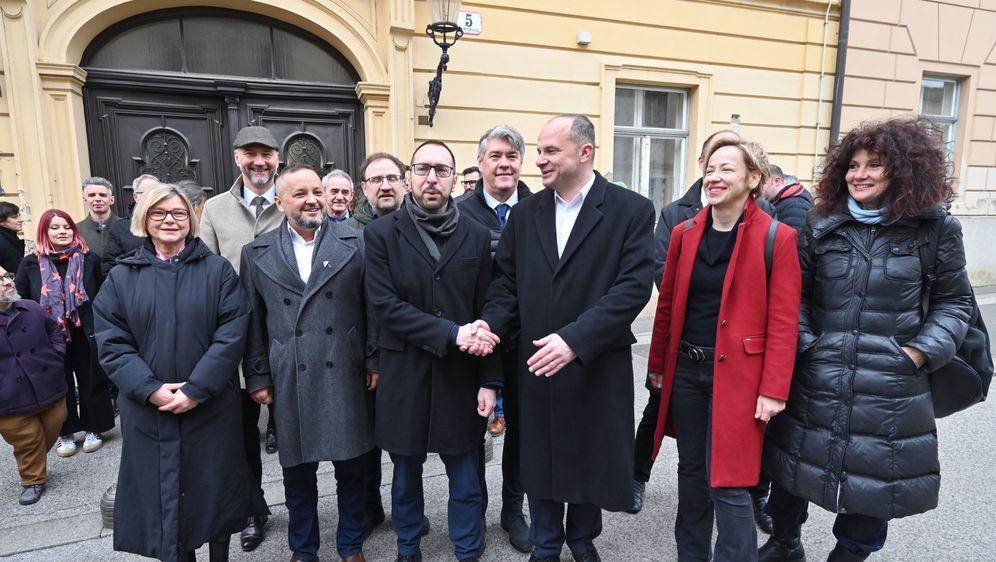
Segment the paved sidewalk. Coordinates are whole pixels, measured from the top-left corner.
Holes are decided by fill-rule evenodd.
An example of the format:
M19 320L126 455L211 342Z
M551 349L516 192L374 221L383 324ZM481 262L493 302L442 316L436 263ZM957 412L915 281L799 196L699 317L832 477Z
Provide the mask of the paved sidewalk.
M886 548L871 559L886 561L976 561L996 559L996 538L991 530L996 517L996 453L991 428L996 426L996 399L939 423L943 480L939 508L926 514L892 522ZM52 451L49 458L50 488L36 506L17 506L18 480L9 445L0 441L0 559L14 561L138 561L140 557L113 552L110 530L101 530L99 508L100 495L115 481L121 441L115 429L100 452L60 460ZM676 561L673 527L676 503L676 455L673 441L667 439L647 490L646 506L642 514L605 513L603 534L596 542L605 561ZM273 510L267 540L254 553L244 554L233 539L232 560L266 562L290 559L286 544L287 517L276 455L264 455L265 494ZM446 479L439 459L430 459L425 471L426 512L433 530L422 542L425 561L453 560L452 549L446 534ZM487 548L483 560L525 562L528 557L512 549L498 523L501 478L500 463L503 438L496 439L495 458L486 467L492 501L488 513ZM337 560L334 549L336 514L334 484L330 462L321 466L319 511L322 519L322 560ZM814 507L803 537L811 561L823 560L833 546L832 515ZM634 419L639 420L647 395L643 385L651 320L643 317L633 325L640 342L634 349ZM365 545L366 558L371 561L393 561L396 553L393 531L387 523L374 532ZM979 290L984 313L990 326L996 326L996 291ZM388 510L391 465L386 454L383 495ZM198 555L207 560L206 546ZM570 560L569 552L565 550L561 560Z

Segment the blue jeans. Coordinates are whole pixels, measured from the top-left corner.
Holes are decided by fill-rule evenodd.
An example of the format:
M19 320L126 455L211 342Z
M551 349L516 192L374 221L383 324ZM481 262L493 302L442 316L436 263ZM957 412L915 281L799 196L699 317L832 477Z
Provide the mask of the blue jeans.
M594 548L593 540L599 536L602 530L601 508L592 504L566 504L552 500L536 499L530 496L528 500L530 515L529 540L534 546L533 556L537 558L559 558L565 541L573 554L582 555ZM566 531L564 523L565 504L566 506Z
M503 392L500 388L497 393L496 404L494 412L495 417L504 417L503 401L504 403L503 397L504 398Z
M319 464L315 462L283 468L286 505L289 511L288 540L289 547L294 553L294 557L302 561L316 560L320 544L319 522L317 507L318 496L316 475ZM363 505L366 466L364 455L350 460L333 462L337 484L338 520L336 539L337 553L343 558L361 551L366 523Z
M710 467L713 366L711 361L696 362L683 354L679 356L670 402L670 413L677 439L678 459L678 505L675 532L679 561L709 561L714 517L718 531L713 560L717 562L749 562L757 560L757 538L751 499L747 488L711 487L709 483Z
M439 454L445 466L449 484L448 517L448 529L457 559L462 560L481 556L484 549L484 532L481 509L482 498L478 476L478 449L459 454ZM426 454L410 456L390 453L394 468L392 487L392 521L397 537L398 554L403 555L413 555L419 552L424 511L424 500L422 472Z
M866 515L845 513L837 514L833 528L833 533L840 545L853 554L866 556L883 548L887 537L888 521ZM772 481L771 490L765 510L772 518L774 523L779 526L790 527L801 525L808 519L808 500L792 495L776 482Z

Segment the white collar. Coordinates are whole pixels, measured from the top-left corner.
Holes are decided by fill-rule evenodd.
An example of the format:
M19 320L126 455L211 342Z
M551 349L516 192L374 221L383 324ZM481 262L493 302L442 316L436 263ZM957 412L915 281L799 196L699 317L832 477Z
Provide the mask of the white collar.
M252 202L257 195L243 184L242 187L242 197L247 206L253 206ZM267 202L265 206L268 206L274 203L274 201L276 192L275 183L265 192L261 195Z
M579 192L571 202L564 200L554 189L555 199L558 205L562 205L566 207L571 207L582 204L584 200L594 183L595 179L594 172L590 179L584 184Z
M512 192L509 198L503 202L499 201L490 195L484 188L482 183L482 194L486 203L492 210L496 209L498 205L504 203L510 206L514 206L518 201L517 187Z
M320 233L321 227L316 229L314 238L310 241L306 241L295 229L291 227L289 221L286 226L291 235L292 243L296 244L309 245L313 245L318 239Z

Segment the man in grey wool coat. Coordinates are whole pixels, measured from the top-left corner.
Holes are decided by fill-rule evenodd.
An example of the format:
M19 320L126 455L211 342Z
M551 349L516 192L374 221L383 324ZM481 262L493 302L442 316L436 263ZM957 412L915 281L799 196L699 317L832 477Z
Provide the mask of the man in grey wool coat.
M366 393L377 386L376 345L367 335L376 333L368 323L364 295L364 244L358 232L326 218L322 180L309 166L291 165L278 176L275 203L286 217L280 226L248 243L242 251L240 276L247 289L253 309L243 370L247 388L260 405L275 402L281 418L277 427L289 520L288 537L294 560L309 562L317 559L319 540L316 473L319 461L333 461L338 493L338 523L336 545L339 557L350 562L363 561L362 547L366 526L364 511L365 464L361 457L373 448L373 426Z

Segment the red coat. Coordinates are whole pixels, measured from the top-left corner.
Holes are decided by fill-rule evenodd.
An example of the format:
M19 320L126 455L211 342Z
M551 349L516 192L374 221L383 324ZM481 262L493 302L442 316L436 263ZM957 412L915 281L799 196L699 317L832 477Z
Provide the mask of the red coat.
M758 208L753 199L748 199L724 282L717 329L713 384L711 467L711 486L716 487L743 487L755 485L758 480L765 423L754 418L758 395L787 400L796 352L801 284L795 230L783 224L777 228L770 279L766 284L764 250L771 217ZM695 224L686 231L684 222L674 228L665 267L651 341L648 371L663 374L661 402L655 439L655 457L664 434L675 436L668 411L685 316L690 281L699 245L704 235L707 216L711 208L707 206L693 218Z

